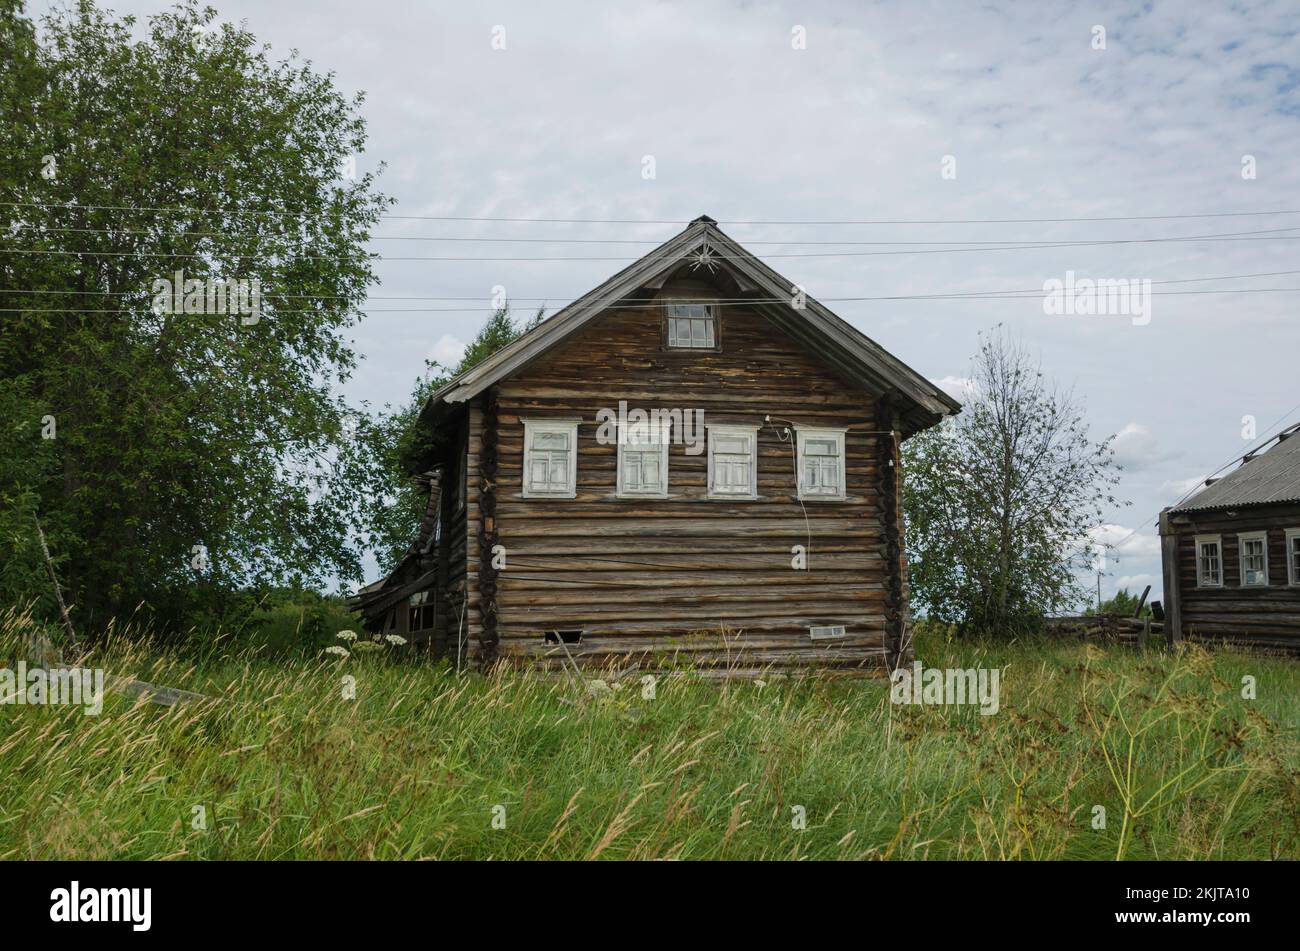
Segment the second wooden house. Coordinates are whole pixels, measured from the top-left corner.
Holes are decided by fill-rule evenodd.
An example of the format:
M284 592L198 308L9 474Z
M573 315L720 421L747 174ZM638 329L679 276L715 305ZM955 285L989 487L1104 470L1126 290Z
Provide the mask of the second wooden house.
M1294 426L1280 433L1270 445L1249 455L1228 475L1210 482L1186 500L1162 512L1160 520L1167 634L1174 640L1199 640L1288 653L1300 653L1300 426Z

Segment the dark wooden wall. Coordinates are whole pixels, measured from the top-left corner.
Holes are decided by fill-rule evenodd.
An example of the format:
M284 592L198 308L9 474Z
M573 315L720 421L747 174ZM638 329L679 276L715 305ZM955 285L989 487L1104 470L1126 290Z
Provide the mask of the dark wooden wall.
M1288 585L1285 544L1285 528L1300 528L1300 505L1238 508L1234 516L1221 511L1173 515L1168 522L1175 538L1174 553L1178 583L1178 607L1182 638L1190 640L1225 641L1258 648L1300 651L1300 587ZM1241 588L1237 533L1267 530L1269 586ZM1195 536L1221 534L1224 586L1220 588L1197 587Z
M470 492L469 475L465 470L466 454L454 451L444 462L444 473L441 497L441 532L437 552L436 620L433 647L436 652L463 662L468 656L469 629L473 619L466 601L467 573L472 532L469 522L471 507L467 500L477 497L477 488ZM466 437L462 429L458 436L450 440L452 445L464 447Z
M901 637L886 640L886 600L900 619L907 613L900 547L885 544L886 519L881 470L894 450L892 437L875 435L882 419L890 419L863 388L837 376L760 316L735 307L722 311L721 352L662 349L660 305L610 311L469 407L469 503L462 534L470 595L466 619L472 655L496 649L508 660L555 665L557 649L542 642L545 630L583 629L583 642L570 649L585 665L635 655L641 663L683 661L753 672L768 665L879 669ZM633 500L616 498L616 447L595 442L597 410L616 409L621 398L632 408L703 408L706 422L762 424L765 415L810 425L853 426L846 439L847 501L798 501L792 447L769 425L758 431L758 501L706 499L707 450L692 457L681 444L670 446L669 500ZM576 499L525 499L522 495L523 427L520 418L580 417ZM479 581L483 491L493 492L495 535L507 549L507 568L495 580L496 631L493 645L485 645ZM482 478L484 407L495 405L496 474ZM841 641L811 641L807 627L843 623L851 636ZM807 545L810 525L809 571L791 569L792 545Z

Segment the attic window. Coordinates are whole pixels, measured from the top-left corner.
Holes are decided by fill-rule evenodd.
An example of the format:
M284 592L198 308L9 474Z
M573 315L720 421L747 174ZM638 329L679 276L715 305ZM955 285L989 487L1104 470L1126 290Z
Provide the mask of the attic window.
M577 644L581 643L582 635L582 630L557 630L544 632L544 643L549 644Z
M665 306L667 347L675 349L717 349L716 315L713 305L698 303L668 302Z

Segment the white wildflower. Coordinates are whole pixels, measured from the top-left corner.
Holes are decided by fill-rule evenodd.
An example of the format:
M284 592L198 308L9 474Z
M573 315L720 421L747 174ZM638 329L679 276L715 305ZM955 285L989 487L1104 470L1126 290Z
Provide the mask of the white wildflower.
M753 682L756 687L760 690L766 687L767 685L766 681L759 679L755 679Z
M347 642L355 641L357 636L355 632L351 630L342 630L337 633L337 638Z
M385 640L390 644L396 646L406 645L407 641L405 638L397 635L390 634L385 636Z
M326 653L345 658L350 656L349 650L339 645L332 645L324 649Z

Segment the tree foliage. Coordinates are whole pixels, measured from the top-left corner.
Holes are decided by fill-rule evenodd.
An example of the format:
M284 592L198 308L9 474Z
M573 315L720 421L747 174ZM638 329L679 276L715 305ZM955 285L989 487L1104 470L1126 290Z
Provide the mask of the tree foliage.
M1093 443L1074 397L1051 386L1023 348L1000 331L981 336L979 351L973 362L970 397L959 416L910 439L905 445L904 505L908 531L910 588L914 605L931 617L966 632L1012 635L1032 630L1042 617L1079 604L1084 592L1077 573L1086 562L1090 529L1100 522L1104 506L1118 503L1111 493L1117 479L1110 440Z
M340 165L365 147L359 97L346 99L326 76L295 57L275 62L252 34L188 3L150 18L142 33L131 16L116 21L87 1L47 17L37 33L15 0L0 0L0 224L4 253L0 255L0 379L5 380L0 468L1 545L31 561L19 529L33 510L42 514L78 615L96 624L145 602L167 622L225 609L234 594L272 585L298 586L359 577L361 560L352 529L361 501L342 479L347 409L335 390L356 365L347 332L374 277L364 243L387 203L369 174L348 180ZM242 280L262 288L259 319L231 313L181 313L156 305L156 283L179 272L185 281ZM40 420L48 415L57 425L55 438L42 440Z
M1082 607L1082 614L1110 614L1125 617L1133 617L1138 609L1139 595L1130 593L1127 588L1120 588L1112 598L1102 601L1100 606L1094 601L1086 602ZM1143 605L1139 617L1152 617L1152 611L1149 601Z
M424 376L415 379L410 400L398 407L389 407L362 422L357 438L364 448L356 457L356 468L352 475L353 484L363 485L366 510L360 522L366 526L365 544L377 554L381 570L389 571L404 554L416 536L428 500L413 477L421 459L426 458L431 434L419 422L420 413L429 397L457 376L469 370L541 322L545 310L540 308L530 319L521 323L511 315L508 303L493 313L452 368L428 359Z

